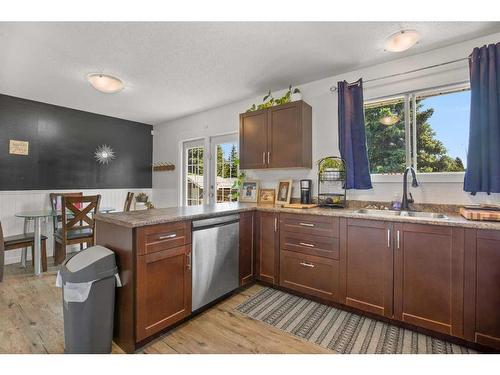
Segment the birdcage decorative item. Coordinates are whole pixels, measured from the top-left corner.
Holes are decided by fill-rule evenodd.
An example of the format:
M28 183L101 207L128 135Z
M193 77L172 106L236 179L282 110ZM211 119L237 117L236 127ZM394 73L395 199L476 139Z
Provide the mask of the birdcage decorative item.
M318 161L318 205L321 207L342 208L346 208L346 164L342 158L334 156L328 156Z

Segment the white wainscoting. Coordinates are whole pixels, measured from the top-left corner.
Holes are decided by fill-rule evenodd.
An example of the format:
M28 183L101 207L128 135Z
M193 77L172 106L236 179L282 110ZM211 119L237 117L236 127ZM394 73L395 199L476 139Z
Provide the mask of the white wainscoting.
M135 193L144 192L150 197L152 197L152 189L103 189L99 190L81 189L57 190L39 190L17 191L0 191L0 220L2 225L4 236L19 234L23 232L24 219L15 217L16 213L23 211L50 209L49 194L53 192L68 192L81 191L85 195L90 195L101 194L101 207L113 207L118 211L122 211L127 192L131 191ZM47 245L47 252L48 256L52 256L53 252L52 219L48 219L42 229L43 233L48 236ZM5 252L5 264L12 264L20 261L21 254L21 250L14 250ZM28 259L31 259L31 255L28 251ZM31 226L30 231L34 230Z

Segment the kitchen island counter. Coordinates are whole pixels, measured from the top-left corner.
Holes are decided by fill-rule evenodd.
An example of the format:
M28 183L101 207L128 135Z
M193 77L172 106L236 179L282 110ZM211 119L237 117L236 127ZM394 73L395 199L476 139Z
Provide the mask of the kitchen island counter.
M357 212L357 209L346 208L342 209L321 208L301 209L285 208L277 206L234 202L205 205L181 207L161 208L148 210L99 214L95 215L97 220L129 228L134 228L180 221L201 219L249 211L262 211L271 212L304 214L361 219L409 223L449 226L477 229L500 230L500 222L476 221L470 221L455 213L445 213L448 219L439 219L426 217L392 216L384 215L382 210L381 215L369 215Z

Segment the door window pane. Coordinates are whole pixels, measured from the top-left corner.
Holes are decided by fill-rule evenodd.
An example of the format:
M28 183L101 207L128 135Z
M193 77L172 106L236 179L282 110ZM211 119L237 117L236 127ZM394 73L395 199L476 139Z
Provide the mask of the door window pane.
M216 145L216 160L215 158L216 180L216 203L236 201L238 200L237 191L235 184L239 173L239 160L238 143L236 142L220 143Z
M204 147L192 147L186 149L186 171L187 171L185 184L186 182L186 205L190 206L195 205L199 205L203 203L204 185Z
M394 99L365 104L365 127L367 143L368 155L371 173L402 173L406 166L405 126L404 115L404 97Z
M470 112L470 90L465 90L432 95L423 95L417 96L417 171L426 173L435 172L463 172L466 167Z

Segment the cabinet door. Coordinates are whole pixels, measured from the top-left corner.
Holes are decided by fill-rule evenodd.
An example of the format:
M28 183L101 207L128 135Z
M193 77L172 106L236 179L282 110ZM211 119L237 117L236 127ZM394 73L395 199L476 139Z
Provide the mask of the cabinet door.
M258 279L273 284L278 284L279 256L278 240L279 236L278 231L278 214L266 212L259 212L257 216L257 259Z
M254 274L254 259L253 220L253 212L248 212L240 214L239 233L240 237L239 242L239 264L240 286L244 285L252 281Z
M268 114L267 110L240 114L240 169L254 169L267 168L267 154Z
M441 226L412 224L398 224L395 229L395 269L394 296L395 318L416 325L436 331L457 336L463 336L463 268L464 246L464 229Z
M341 230L341 236L345 236L345 243L341 238L341 258L344 269L341 273L341 284L344 289L341 295L341 299L345 299L345 304L368 312L392 318L393 310L393 257L392 234L392 224L388 222L358 219L348 219L346 224Z
M272 168L278 168L297 167L302 166L302 125L300 119L300 106L294 103L288 104L269 109L268 143L268 166Z
M280 255L280 285L287 288L328 300L337 301L338 287L338 261L332 259L289 251L281 250Z
M137 273L136 338L138 342L158 332L189 315L191 311L191 245L186 245L145 255L138 256L137 265Z
M467 230L466 238L465 273L465 335L468 339L500 350L500 232L484 230Z

